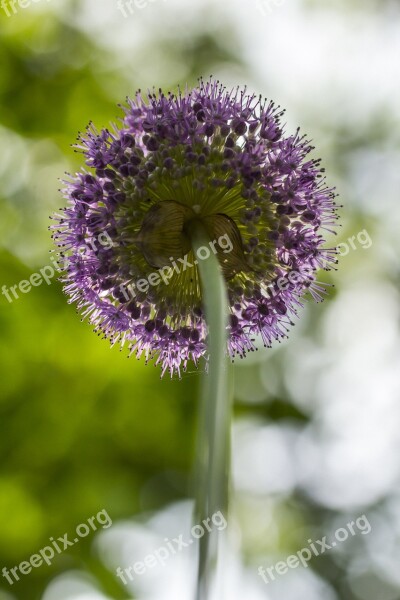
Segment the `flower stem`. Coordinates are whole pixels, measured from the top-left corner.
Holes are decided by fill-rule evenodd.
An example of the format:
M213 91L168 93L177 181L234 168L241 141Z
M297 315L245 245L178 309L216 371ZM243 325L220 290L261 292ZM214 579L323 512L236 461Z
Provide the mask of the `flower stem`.
M210 237L201 223L193 221L190 225L190 234L193 251L197 259L205 317L208 329L208 372L204 374L201 390L200 415L199 420L196 515L198 525L205 519L210 518L220 510L225 516L227 512L230 462L231 388L229 374L229 361L227 355L228 302L225 281L217 257L211 251L208 258L201 260L198 254L199 248L210 248ZM211 587L218 556L218 545L217 532L210 531L199 539L199 561L196 600L210 600Z

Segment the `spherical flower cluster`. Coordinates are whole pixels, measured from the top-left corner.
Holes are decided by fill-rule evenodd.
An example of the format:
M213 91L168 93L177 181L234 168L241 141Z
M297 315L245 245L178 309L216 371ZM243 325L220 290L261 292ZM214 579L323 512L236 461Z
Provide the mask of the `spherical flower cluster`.
M318 268L329 268L336 263L335 249L324 249L324 231L332 231L337 219L334 191L326 187L319 161L307 158L313 147L298 131L293 135L285 136L281 122L283 112L275 105L238 88L230 92L213 79L183 93L151 93L145 98L138 92L134 100L128 100L121 125L98 131L91 124L79 139L78 149L85 155L86 167L67 181L64 191L68 204L54 219L53 236L64 265L62 277L65 291L85 318L114 343L128 344L131 353L153 359L171 374L185 370L190 360L196 364L207 352L207 328L202 309L201 285L189 233L192 220L200 221L207 232L221 266L229 295L230 313L228 352L233 357L254 349L255 338L260 335L266 346L285 335L304 294L309 290L318 301L326 290L314 279Z

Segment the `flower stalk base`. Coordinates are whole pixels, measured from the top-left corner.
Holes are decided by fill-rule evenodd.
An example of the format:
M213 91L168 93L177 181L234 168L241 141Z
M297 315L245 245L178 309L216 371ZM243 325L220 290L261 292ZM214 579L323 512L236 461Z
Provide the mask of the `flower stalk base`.
M211 254L209 258L198 263L205 318L208 328L208 370L203 377L201 389L200 414L199 418L196 516L198 524L220 511L226 516L228 497L230 462L230 437L232 406L231 394L230 367L227 351L228 321L228 300L225 282L217 257ZM199 551L199 564L196 600L209 600L218 556L218 547L217 532L211 533L200 538ZM200 221L193 221L190 225L190 236L194 253L201 247L209 243L209 235Z

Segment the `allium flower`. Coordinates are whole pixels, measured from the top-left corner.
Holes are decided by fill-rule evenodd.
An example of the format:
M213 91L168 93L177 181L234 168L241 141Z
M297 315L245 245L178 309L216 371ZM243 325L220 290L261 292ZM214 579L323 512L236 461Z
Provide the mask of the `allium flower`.
M85 155L87 167L66 182L65 195L69 204L56 218L53 237L64 261L63 288L85 318L114 343L128 344L131 354L153 358L172 374L184 370L191 359L196 365L200 357L206 354L207 327L203 315L200 283L188 233L191 220L201 220L212 241L224 236L233 248L229 253L214 245L226 282L230 303L230 318L228 351L232 358L254 349L255 336L260 335L266 346L286 334L303 296L308 290L319 301L326 290L315 279L315 271L335 265L335 249L324 249L323 231L331 231L337 219L333 190L326 187L319 161L307 158L313 148L304 136L284 134L281 119L283 112L272 103L238 89L228 91L216 81L200 81L198 87L178 94L149 93L146 100L138 91L134 100L128 100L122 124L99 132L90 124L77 147ZM110 243L99 243L102 233ZM184 261L193 266L181 269Z

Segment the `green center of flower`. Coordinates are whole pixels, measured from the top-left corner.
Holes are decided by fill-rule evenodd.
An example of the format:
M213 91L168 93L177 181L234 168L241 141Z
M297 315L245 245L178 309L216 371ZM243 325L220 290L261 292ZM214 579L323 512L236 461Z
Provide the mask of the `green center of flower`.
M242 239L238 228L233 219L223 214L218 214L202 216L200 206L189 207L173 200L166 200L153 205L145 215L142 226L135 240L136 244L151 267L162 268L168 265L173 261L188 256L191 250L191 226L194 221L200 221L207 232L210 242L210 247L219 260L224 276L228 280L235 276L238 272L249 269L244 253Z
M235 165L236 157L239 162L242 149L237 138L230 136L229 141L217 134L207 142L194 141L192 147L161 144L146 155L138 148L125 153L133 175L117 176L115 183L127 199L115 210L118 244L114 251L117 261L115 267L122 274L121 281L124 285L136 284L141 278L152 281L153 273L172 271L168 275L168 285L151 285L145 293L137 292L137 300L164 306L167 314L174 314L176 319L201 306L201 292L196 261L203 259L193 253L191 242L191 225L199 220L207 232L210 242L209 249L217 256L232 299L251 295L259 281L264 281L276 266L275 246L268 235L282 224L270 200L271 195L254 176L250 185L244 181Z

